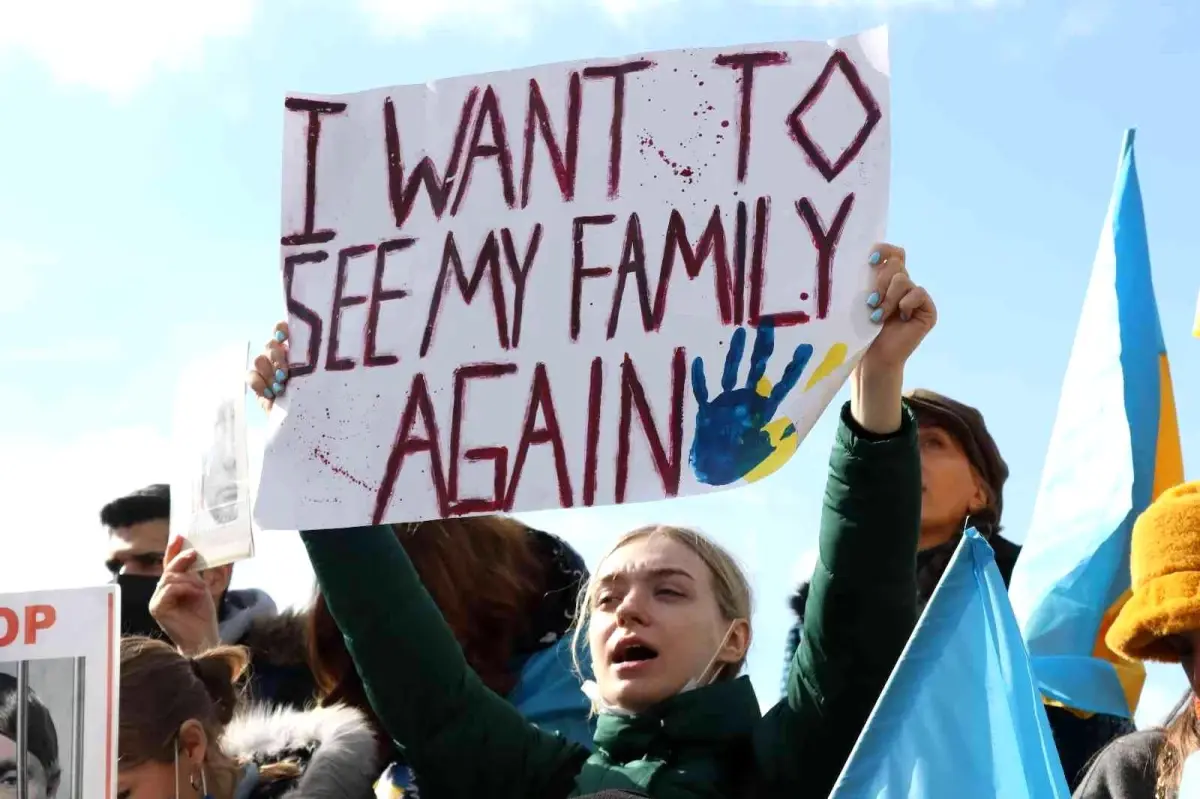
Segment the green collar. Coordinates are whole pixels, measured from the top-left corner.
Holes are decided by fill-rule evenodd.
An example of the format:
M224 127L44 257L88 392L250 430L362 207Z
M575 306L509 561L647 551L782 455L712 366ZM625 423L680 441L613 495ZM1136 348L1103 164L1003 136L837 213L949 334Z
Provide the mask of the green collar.
M627 762L644 757L653 750L708 749L721 749L738 740L748 737L761 718L760 707L749 678L745 676L733 680L720 682L676 695L644 713L630 716L603 713L599 718L594 740L596 746L617 762Z

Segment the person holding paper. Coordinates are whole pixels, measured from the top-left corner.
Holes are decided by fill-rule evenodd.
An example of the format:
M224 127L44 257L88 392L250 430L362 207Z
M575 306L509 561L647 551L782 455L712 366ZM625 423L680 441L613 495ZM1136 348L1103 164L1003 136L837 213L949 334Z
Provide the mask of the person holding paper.
M747 677L738 677L751 642L749 585L743 572L724 550L694 531L654 526L626 534L602 562L583 596L579 638L586 640L597 676L589 691L599 715L593 752L537 729L480 682L389 528L302 532L323 595L346 640L376 714L422 778L422 792L445 799L478 796L559 799L610 789L637 790L659 799L706 797L826 797L915 625L917 611L914 563L920 524L920 479L916 423L900 397L905 363L937 321L933 301L908 277L903 249L881 244L871 259L879 286L874 304L862 310L883 328L853 372L851 401L843 408L826 491L819 558L803 642L795 658L787 697L764 717Z
M114 500L101 509L100 519L108 534L106 568L121 589L121 634L166 638L187 651L200 651L218 643L246 645L252 651L254 666L249 686L252 696L280 704L302 707L312 699L315 689L305 658L303 618L291 613L279 614L272 599L261 590L231 590L232 564L193 573L189 581L193 590L182 599L202 609L198 614L173 603L175 591L160 597L157 617L151 607L168 559L170 488L164 484L155 484ZM181 539L170 542L178 550Z
M59 742L56 728L49 710L34 692L30 690L26 692L25 719L28 751L25 774L29 791L27 799L55 799L61 779L59 757ZM18 776L17 741L17 705L19 698L17 679L9 674L0 672L0 799L19 799L17 792Z
M1200 482L1189 482L1167 490L1137 518L1132 531L1130 555L1132 593L1105 635L1105 643L1117 654L1130 660L1180 664L1191 687L1162 727L1134 732L1121 738L1102 751L1073 795L1077 799L1188 799L1179 791L1185 765L1200 749L1200 644Z

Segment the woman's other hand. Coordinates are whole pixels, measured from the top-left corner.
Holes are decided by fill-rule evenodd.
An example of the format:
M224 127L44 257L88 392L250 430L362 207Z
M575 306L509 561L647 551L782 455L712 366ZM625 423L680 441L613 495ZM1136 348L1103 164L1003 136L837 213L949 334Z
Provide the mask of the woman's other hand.
M287 322L280 322L275 327L273 335L264 346L262 352L256 359L253 367L247 374L247 386L256 394L262 407L267 411L271 409L276 398L284 391L288 377L288 341L289 331Z

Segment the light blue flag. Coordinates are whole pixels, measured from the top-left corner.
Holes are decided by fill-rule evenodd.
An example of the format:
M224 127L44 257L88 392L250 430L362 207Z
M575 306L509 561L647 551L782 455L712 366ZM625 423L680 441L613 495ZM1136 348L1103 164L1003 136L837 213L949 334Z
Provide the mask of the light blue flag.
M958 799L962 797L994 797L998 799L1068 799L1069 792L1024 645L990 546L973 528L965 534L930 601L831 795L837 799Z
M1169 367L1154 294L1145 218L1134 154L1134 130L1125 133L1113 192L1096 255L1064 381L1029 530L1008 591L1044 696L1057 703L1085 711L1132 717L1146 676L1142 665L1123 661L1108 650L1103 636L1130 593L1130 539L1133 521L1159 494L1183 481L1183 464Z

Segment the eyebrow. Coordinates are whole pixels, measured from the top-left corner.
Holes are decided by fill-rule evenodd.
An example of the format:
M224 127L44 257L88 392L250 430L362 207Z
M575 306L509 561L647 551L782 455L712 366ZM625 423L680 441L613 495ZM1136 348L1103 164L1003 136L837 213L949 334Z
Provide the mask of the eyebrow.
M683 577L694 581L693 574L683 569L675 567L664 567L655 569L614 572L599 578L598 583L602 585L608 585L619 580L628 578L631 574L656 578Z

